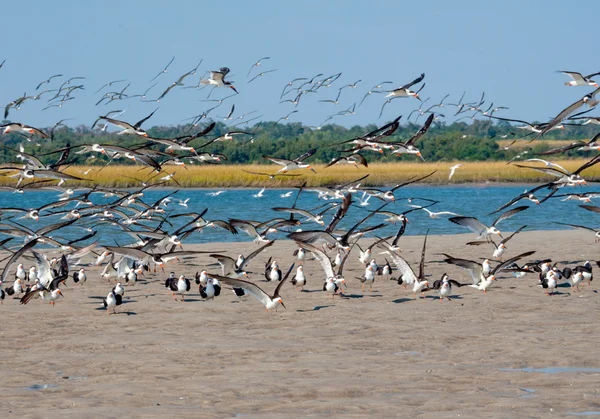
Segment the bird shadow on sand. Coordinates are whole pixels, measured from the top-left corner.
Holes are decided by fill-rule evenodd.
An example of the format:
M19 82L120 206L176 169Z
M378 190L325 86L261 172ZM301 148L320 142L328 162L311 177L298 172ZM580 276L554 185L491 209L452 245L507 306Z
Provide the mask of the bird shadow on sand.
M340 297L340 298L345 299L358 299L368 297L372 297L379 298L383 296L380 294L342 294Z
M440 297L438 296L432 295L428 295L424 297L424 299L432 301L436 301L440 300ZM450 297L452 301L453 300L461 300L464 298L460 295L454 295ZM444 300L447 300L447 298L444 298Z
M131 315L137 315L137 313L132 311L118 311L117 310L116 315L126 315L130 316ZM98 311L102 311L104 312L107 310L103 307L99 307L94 310ZM115 313L111 313L111 315L115 315Z
M392 300L392 303L398 304L413 301L413 299L411 298L397 298L399 299Z
M336 305L330 304L328 305L320 305L316 306L312 309L308 310L296 310L297 312L301 312L301 313L305 312L318 311L322 309L330 307L334 307Z

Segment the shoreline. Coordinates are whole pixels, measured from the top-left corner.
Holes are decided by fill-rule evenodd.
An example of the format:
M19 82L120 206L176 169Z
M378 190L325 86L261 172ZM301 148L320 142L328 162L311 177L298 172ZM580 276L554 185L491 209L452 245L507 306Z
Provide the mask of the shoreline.
M4 358L12 361L0 365L5 397L0 412L5 415L48 417L114 416L116 410L121 416L252 417L350 416L367 417L398 417L398 405L406 417L441 417L445 416L538 418L551 410L560 416L570 412L596 411L596 385L600 366L594 356L600 324L589 320L598 307L597 281L577 292L568 286L561 286L551 298L537 284L537 274L517 279L503 272L487 293L468 287L452 288L453 300L441 302L434 291L414 300L411 290L378 276L373 291L363 291L357 278L365 271L354 249L344 269L347 286L342 296L327 297L322 290L324 270L308 256L303 262L308 283L302 293L286 282L280 291L287 308L267 313L253 297L242 302L226 287L214 301L202 301L192 275L205 267L211 272L219 272L207 254L167 264L166 272L149 273L134 286L125 285L124 303L109 317L100 303L113 286L99 277L101 267L86 267L88 278L83 286L69 280L54 308L38 299L24 306L9 296L0 307L3 322ZM531 259L552 258L562 268L597 254L592 237L583 240L580 232L524 232L512 238L506 257L537 249ZM425 273L430 281L445 273L462 283L472 283L467 271L442 262L442 253L475 260L490 256L491 248L464 245L474 235L428 236ZM250 280L271 293L277 284L264 282L263 267L270 256L279 261L282 270L299 261L292 256L293 242L278 242L249 263ZM192 288L183 302L175 301L163 284L170 270L192 278ZM417 271L423 242L422 235L401 238L402 257ZM258 245L227 243L227 255L250 254ZM217 243L187 246L192 250L222 250ZM383 265L385 256L376 251L373 256Z

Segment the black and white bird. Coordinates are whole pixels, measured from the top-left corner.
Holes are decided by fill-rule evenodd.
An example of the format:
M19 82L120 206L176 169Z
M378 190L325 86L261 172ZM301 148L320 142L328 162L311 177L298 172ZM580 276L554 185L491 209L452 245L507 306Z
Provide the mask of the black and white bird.
M177 300L177 294L181 295L181 301L184 302L184 294L190 291L191 287L190 281L184 275L180 275L179 278L171 277L168 278L165 283L165 287L170 289L176 302Z
M593 73L585 76L578 72L568 71L560 71L560 72L569 76L572 80L564 83L567 86L591 86L596 88L600 87L597 82L596 82L591 78L600 74L600 72Z
M470 217L462 216L449 218L449 221L456 224L467 228L476 234L478 239L484 238L489 239L491 235L497 235L502 237L501 233L496 227L500 222L509 218L529 208L528 206L520 206L505 212L498 217L489 227L484 224L474 217Z
M216 279L211 276L207 280L207 282L205 286L200 285L199 290L200 296L201 294L202 299L207 300L212 300L216 297L220 295L221 287L219 283ZM224 278L226 277L221 277Z
M211 71L208 79L201 79L200 83L204 85L209 85L215 87L213 88L220 87L227 87L231 89L237 93L239 93L231 82L225 80L225 76L231 71L228 67L222 67L217 71Z
M446 298L451 301L450 297L452 293L452 286L461 287L467 284L460 283L456 280L450 279L445 272L440 279L435 281L430 289L435 290L439 293L440 297L440 302L443 302L443 299Z
M122 296L118 294L116 294L112 289L103 300L103 304L104 308L106 308L108 316L109 314L110 316L112 310L112 314L116 314L116 307L122 304Z
M73 282L82 285L86 282L87 278L87 276L84 268L81 268L80 270L73 273Z
M301 265L297 267L296 273L292 278L290 281L293 286L298 290L299 287L302 291L307 282L302 265Z
M234 278L215 276L221 281L226 284L230 285L235 288L242 288L247 294L251 295L264 305L267 311L275 309L280 305L285 309L286 308L279 293L280 293L281 288L286 281L294 267L294 264L292 264L283 278L279 283L275 289L273 295L268 294L257 285L251 282Z

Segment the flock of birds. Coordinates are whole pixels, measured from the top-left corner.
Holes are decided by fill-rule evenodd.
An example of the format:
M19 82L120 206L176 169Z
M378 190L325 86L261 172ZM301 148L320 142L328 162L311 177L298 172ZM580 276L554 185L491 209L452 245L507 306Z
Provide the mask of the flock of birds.
M115 282L102 302L109 315L123 302L124 284L136 284L139 277L164 268L167 263L206 254L216 262L193 275L200 296L207 301L220 295L222 285L229 286L237 297L254 296L268 311L284 305L281 295L286 280L299 290L308 283L303 263L309 257L322 267L322 290L333 298L347 287L343 269L351 254L357 254L365 269L360 279L363 292L381 275L411 289L414 296L431 290L450 300L454 288L467 285L486 293L500 272L511 272L517 277L533 273L550 296L563 278L577 291L587 281L591 286L593 263L589 261L576 266L560 268L549 259L525 260L535 253L534 249L505 259L508 242L527 227L523 226L504 238L498 224L531 208L517 204L528 201L540 206L549 199L576 200L588 211L599 213L600 208L589 204L599 193L557 193L567 188L587 184L582 172L600 162L599 154L572 172L557 164L538 158L527 159L532 164L516 166L553 175L555 179L529 189L493 211L497 218L489 225L474 217L437 210L438 200L411 198L404 212L391 211L388 206L396 201L395 191L431 176L414 177L389 189L360 186L368 174L354 181L333 187L308 187L299 183L293 205L271 209L286 215L268 220L206 219L207 210L187 212L189 200L174 198L178 191L167 192L154 202L144 202L144 191L176 181L174 174L163 171L166 164L185 165L185 160L209 163L221 163L226 157L201 150L217 141L232 141L253 132L234 130L219 136L210 135L216 123L207 123L188 135L176 138L153 138L141 127L157 110L134 124L117 118L120 110L100 115L93 125L104 123L119 127L119 135L130 135L144 142L131 148L110 144L80 144L56 149L48 155L60 155L51 163L44 163L34 151L27 153L24 146L14 151L15 161L0 166L0 174L16 178L15 186L3 188L18 194L29 188L57 189L61 192L54 201L37 208L23 207L0 208L0 245L8 254L0 279L0 302L9 294L25 305L38 298L53 305L64 295L60 287L68 280L83 285L90 274L84 267L102 266L101 279ZM475 233L478 238L467 245L489 247L493 255L482 262L445 255L445 262L468 270L473 283L462 283L445 275L432 283L425 274L427 241L425 236L418 269L414 269L401 254L399 243L408 226L408 213L425 211L431 219L444 218ZM325 167L340 164L369 167L363 152L421 155L416 143L426 134L433 121L441 116L432 109L443 108L446 97L438 104L417 113L428 116L422 127L407 141L395 141L392 136L400 126L400 117L366 134L335 144L346 148ZM86 179L65 173L73 154L91 153L107 160L105 167L119 158L129 159L149 171L135 190L115 190L97 186L74 189L67 184ZM600 124L599 117L582 116L597 106L598 85L592 78L600 73L585 76L575 72L563 72L571 78L569 86L592 86L593 90L542 125L492 115L506 107L483 106L484 97L478 102L449 104L457 107L457 114L470 111L492 118L523 123L520 128L531 130L533 140L554 129L564 128L566 119L587 124ZM182 242L208 227L221 229L226 234L246 233L262 246L247 255L228 256L224 251L183 251ZM295 261L283 274L278 261L271 258L264 267L264 281L278 283L272 295L262 290L246 269L255 257L274 245L276 233L282 233L296 244ZM338 75L296 78L285 85L280 100L297 106L303 97L329 87L342 76ZM63 82L59 88L12 100L5 108L5 118L29 100L38 100L44 93L56 93L48 105L59 107L75 98L74 94L85 87L74 76ZM139 97L143 100L158 102L176 88L184 87L183 80L196 74L200 64L171 83L156 99L146 99L150 88L140 95L126 94L129 84L119 91L105 92L107 88L127 81L118 79L104 84L96 93L103 92L97 105ZM264 157L282 168L270 173L249 172L260 177L299 176L291 171L315 170L307 161L317 150L311 149L299 156ZM425 74L393 90L384 90L385 81L369 89L358 106L374 93L387 93L380 112L394 99L411 97L419 100ZM2 134L18 133L35 147L35 139L52 141L54 131L66 121L62 119L48 131L18 122L2 124ZM195 88L230 89L235 97L239 92L228 78L230 69L223 67L201 78ZM191 275L171 273L163 283L176 300L192 290ZM369 206L371 198L382 204L345 231L338 227L349 211ZM108 237L94 238L106 224L132 237L131 244L109 246ZM596 137L547 151L543 155L559 154L571 150L600 150ZM297 206L301 193L317 193L324 205L310 209ZM277 70L256 71L270 57L263 57L252 65L247 75L249 83ZM389 223L401 225L395 235L381 238L377 231ZM322 101L338 105L343 90L356 88L360 80L340 87L335 98ZM195 128L231 94L211 109L191 119ZM58 249L56 258L40 251L41 245ZM37 90L63 76L54 75L38 84ZM572 227L590 230L600 239L600 230L585 226L566 224ZM378 264L373 254L379 248L386 264ZM78 237L72 240L60 239L67 230ZM150 82L166 74L172 60ZM186 220L180 228L173 227L174 219ZM40 218L49 221L43 228L35 227ZM461 167L459 163L451 168L448 179ZM197 140L206 140L202 145L190 145ZM288 119L297 109L274 123ZM354 113L357 104L343 112ZM234 104L226 119L230 119L235 110ZM93 201L98 195L108 202ZM265 188L254 196L263 197ZM294 190L281 196L292 197ZM363 240L370 236L368 247ZM293 99L283 99L292 93Z

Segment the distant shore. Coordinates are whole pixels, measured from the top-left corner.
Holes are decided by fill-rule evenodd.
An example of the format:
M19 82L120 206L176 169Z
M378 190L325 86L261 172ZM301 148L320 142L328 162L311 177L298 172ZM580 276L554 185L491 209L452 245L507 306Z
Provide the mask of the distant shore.
M368 177L360 182L362 186L379 187L394 185L435 172L431 177L425 179L420 183L435 185L458 185L465 184L469 186L494 184L499 185L514 185L547 182L556 178L540 172L497 161L489 162L410 162L374 163L366 167L356 168L350 165L339 165L326 168L320 164L314 165L315 174L305 169L287 173L298 176L278 176L273 179L266 175L253 174L248 172L272 174L279 170L281 166L271 165L229 165L225 164L181 167L165 166L159 176L149 168L131 165L89 166L71 166L63 172L85 180L66 182L71 186L80 185L124 188L140 186L152 176L156 175L149 183L165 182L161 178L174 173L174 180L167 181L164 186L176 188L252 188L256 187L281 188L297 186L305 182L307 187L330 186L354 181L368 174ZM554 161L568 170L574 170L587 161L583 159ZM586 179L592 180L600 178L600 166L594 166L582 173ZM10 176L0 177L0 185L14 185L16 180ZM461 164L449 181L450 167ZM525 162L524 164L539 167L544 167L538 162Z

